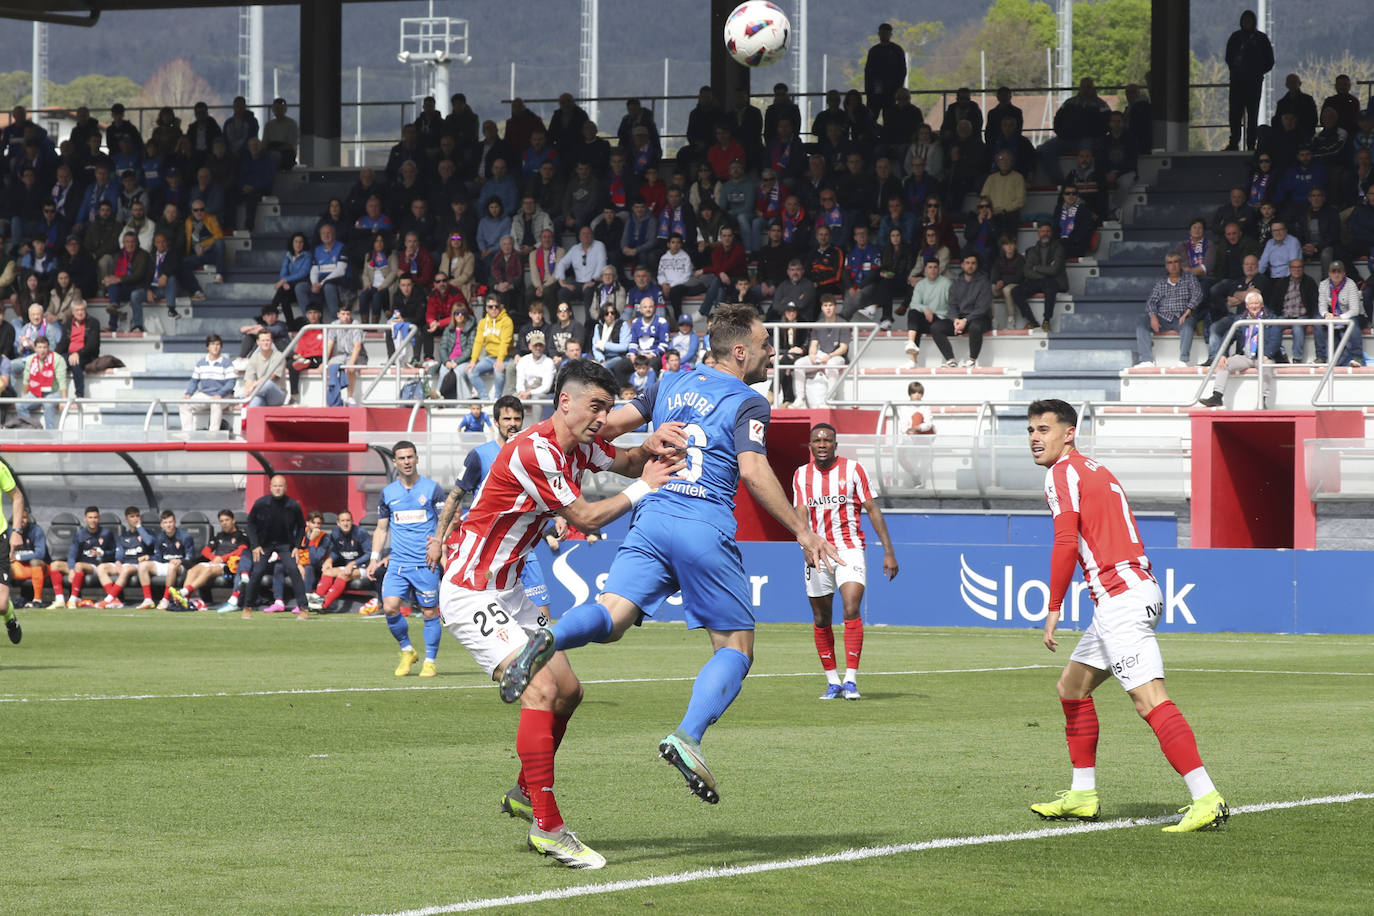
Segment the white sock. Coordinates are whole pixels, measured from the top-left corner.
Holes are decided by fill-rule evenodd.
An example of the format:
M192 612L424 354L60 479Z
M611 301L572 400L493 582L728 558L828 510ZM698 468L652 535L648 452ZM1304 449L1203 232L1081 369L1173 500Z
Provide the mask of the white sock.
M857 682L857 669L847 667L845 671L844 680L846 682Z
M1074 791L1084 791L1095 790L1095 767L1086 767L1084 768L1073 768L1071 790Z
M828 684L834 686L839 686L842 684L839 673L837 669L831 669L825 671Z
M1204 767L1201 766L1184 775L1184 779L1192 797L1195 800L1211 792L1215 791L1215 787Z

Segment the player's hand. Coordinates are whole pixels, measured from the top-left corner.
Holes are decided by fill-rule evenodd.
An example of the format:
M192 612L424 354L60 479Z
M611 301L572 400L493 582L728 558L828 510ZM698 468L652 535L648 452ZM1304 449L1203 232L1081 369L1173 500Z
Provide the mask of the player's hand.
M676 476L679 471L686 467L686 460L667 457L655 457L647 461L640 476L642 480L655 490Z
M427 538L426 563L430 568L438 569L442 552L442 545L435 537L431 536Z
M687 440L683 432L685 424L678 421L671 421L659 425L641 445L651 455L658 457L677 457L687 446Z
M255 563L261 560L263 553L263 548L259 546L252 549L252 556Z
M373 578L377 569L380 564L379 560L374 559L369 562L367 569L367 574L369 578Z
M13 550L17 550L23 546L23 539L21 534L16 530L10 534L10 545Z
M882 566L884 575L890 580L894 579L900 569L894 553L885 553L883 557Z
M838 566L846 565L839 556L835 547L826 540L813 532L808 531L799 536L797 540L803 549L806 565L832 573Z
M1054 635L1060 615L1060 612L1051 612L1047 614L1044 626L1044 633L1043 640L1044 644L1048 650L1054 653L1059 645Z

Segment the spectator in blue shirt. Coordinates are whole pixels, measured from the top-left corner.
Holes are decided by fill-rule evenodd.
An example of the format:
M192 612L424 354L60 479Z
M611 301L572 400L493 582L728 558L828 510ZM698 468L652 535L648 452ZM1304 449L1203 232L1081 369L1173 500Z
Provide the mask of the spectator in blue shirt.
M212 333L206 339L207 352L196 364L184 394L185 398L206 402L205 406L186 403L181 404L179 410L183 430L196 431L195 414L202 410L209 410L209 431L219 431L225 401L232 398L237 378L231 359L223 353L223 342L221 336Z
M1311 147L1303 146L1298 149L1296 162L1285 171L1274 192L1273 199L1281 206L1300 206L1306 201L1308 193L1314 186L1327 192L1329 181L1326 166L1314 161Z
M319 228L321 244L315 247L313 254L313 262L307 283L298 284L296 288L297 302L306 304L323 300L332 312L336 311L339 304L341 291L345 289L350 279L349 263L344 244L336 240L332 223L324 223Z
M642 356L657 364L667 349L670 332L666 319L657 314L657 308L652 299L647 298L639 302L632 302L631 307L638 309L639 315L631 324L629 352L631 356Z
M481 404L475 402L470 405L470 412L459 423L459 432L483 432L494 428L491 417L483 411Z
M678 320L678 332L670 339L669 348L679 353L681 368L690 369L695 366L699 345L698 337L693 331L693 321L690 315L681 315Z
M1271 238L1267 241L1260 257L1259 272L1268 273L1272 279L1289 276L1289 262L1295 259L1301 260L1303 256L1301 246L1296 237L1289 234L1285 222L1276 218L1270 225Z
M246 226L250 231L255 228L255 219L257 207L262 198L272 192L275 179L276 170L274 161L265 151L260 139L254 135L247 142L247 156L240 161L238 169L239 197L245 208Z

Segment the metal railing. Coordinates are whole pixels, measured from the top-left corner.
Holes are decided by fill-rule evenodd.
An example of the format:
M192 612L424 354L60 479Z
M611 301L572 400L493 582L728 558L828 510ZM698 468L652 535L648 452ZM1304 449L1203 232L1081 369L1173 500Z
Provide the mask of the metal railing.
M764 327L770 332L775 352L781 354L781 333L784 329L794 327L810 330L813 334L818 327L841 328L849 331L849 339L843 368L819 365L798 367L794 364L787 366L779 365L776 356L770 367L770 380L769 385L773 403L777 405L781 396L781 373L798 373L801 378L820 372L833 372L839 368L839 374L827 388L826 398L829 403L847 382L852 386L852 394L857 396L858 379L853 370L880 330L879 326L870 322L765 322ZM804 380L802 390L793 392L798 400L805 401ZM861 332L866 330L868 335L861 337Z
M1256 410L1265 409L1265 371L1271 361L1266 358L1264 336L1265 327L1277 327L1280 338L1284 327L1325 326L1327 337L1327 358L1325 370L1318 385L1311 398L1311 404L1316 407L1322 395L1326 392L1328 405L1335 405L1333 374L1341 355L1354 336L1361 334L1358 322L1350 318L1257 319L1243 318L1232 323L1217 351L1218 355L1227 355L1239 328L1258 327L1257 346L1258 353L1256 369L1259 379L1256 398ZM1218 369L1218 361L1212 359L1190 403L1195 403L1203 397ZM1342 324L1345 329L1337 345L1335 341L1335 327Z
M329 338L330 331L355 330L369 331L376 330L391 334L393 325L385 323L363 324L334 324L306 325L299 329L282 350L275 351L263 373L263 381L270 381L279 374L285 375L282 389L288 401L293 394L289 372L283 373L287 358L294 353L300 341L309 333L318 332L322 334L320 374L323 384L321 395L323 407L327 396ZM354 398L360 402L367 398L385 376L388 370L394 369L397 399L402 389L402 360L418 335L419 326L412 324L407 334L400 341L394 341L394 349L361 395ZM254 394L244 396L236 405L241 408L247 408L256 395L256 388ZM343 366L345 370L365 368L362 364L334 364Z

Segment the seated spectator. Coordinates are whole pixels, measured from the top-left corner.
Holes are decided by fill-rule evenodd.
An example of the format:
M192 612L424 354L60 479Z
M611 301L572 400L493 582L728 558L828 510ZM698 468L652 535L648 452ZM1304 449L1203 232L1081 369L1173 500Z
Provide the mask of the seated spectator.
M483 433L495 429L491 416L484 412L480 403L475 402L469 405L469 414L464 416L460 422L458 428L460 432L477 433Z
M413 233L419 238L421 246L427 250L432 250L440 246L438 221L429 213L427 200L417 197L410 201L408 208L399 222L398 231L402 236Z
M380 194L373 194L365 200L362 214L353 223L354 235L368 237L377 232L393 234L395 230L394 221L383 210L383 202ZM317 221L316 232L318 238L318 227L327 222L334 226L336 237L346 218L343 202L336 198L330 200L326 213Z
M927 199L921 219L922 239L925 238L924 229L931 227L935 228L938 234L939 244L947 248L952 259L959 259L961 251L951 218L947 215L944 206L938 199Z
M1320 317L1328 323L1326 327L1318 326L1313 329L1317 363L1326 364L1332 344L1339 345L1347 327L1333 323L1341 319L1358 319L1362 312L1361 296L1355 281L1347 277L1344 263L1335 259L1330 265L1327 278L1322 280L1317 292L1317 303ZM1350 341L1333 361L1338 366L1362 367L1364 363L1361 329L1357 320Z
M43 300L46 300L56 274L57 262L54 253L48 250L46 238L35 234L22 252L19 265L20 277L32 276L38 278L38 285Z
M788 262L786 277L776 288L765 320L771 321L780 320L787 303L792 301L797 307L799 321L808 322L815 321L819 315L819 294L813 282L806 277L805 265L801 259L794 257Z
M511 234L517 250L522 258L526 258L539 244L539 239L545 229L553 230L553 222L549 214L539 207L535 196L529 192L522 195L520 207L511 216Z
M64 269L59 269L56 274L54 284L50 291L45 316L49 321L64 322L69 318L76 303L86 304L82 290L74 284L70 272Z
M983 183L981 193L991 205L991 215L996 227L994 238L1001 235L1014 235L1021 220L1021 211L1025 204L1026 194L1026 181L1021 172L1014 170L1014 163L1011 153L1004 151L997 155L995 172L987 177Z
M1298 239L1288 233L1286 221L1276 218L1269 223L1271 237L1265 244L1260 257L1260 269L1276 280L1287 275L1290 264L1293 260L1302 260L1303 253Z
M516 363L516 396L523 402L546 398L551 393L555 374L554 360L548 356L546 343L541 333L535 332L528 338L531 352L519 358ZM532 422L538 422L542 412L539 406L529 406Z
M1007 318L1005 328L1013 328L1015 316L1020 310L1016 300L1016 290L1026 280L1025 273L1026 258L1017 249L1016 242L1012 237L1003 236L999 241L997 254L993 261L989 275L992 283L994 296L1001 298L1005 305ZM1028 330L1036 326L1034 317L1027 308L1022 314L1026 323L1024 328Z
M733 160L725 164L725 173L718 178L709 162L699 163L697 167L696 178L688 190L687 199L693 208L699 212L702 201L711 200L720 205L721 201L720 193L722 182L731 176L730 163L738 160Z
M733 135L728 124L722 123L714 127L715 142L707 152L707 160L716 177L724 181L729 175L729 164L735 160L744 161L746 157L745 149Z
M71 313L61 326L61 338L56 348L58 358L66 362L68 375L73 381L74 394L78 398L85 398L84 373L85 367L94 361L100 354L100 330L97 324L89 320L86 302L78 300L73 304Z
M433 283L437 268L436 263L430 253L420 242L419 236L412 232L403 236L402 247L397 251L398 269L402 274L409 274L413 280L418 293L423 296L427 295L430 287Z
M318 303L313 302L306 306L306 320L302 328L303 332L297 340L288 365L288 378L291 393L287 402L293 405L299 403L299 394L301 390L301 375L308 371L318 369L324 361L324 344L322 332L318 329L323 323L323 307Z
M590 224L602 209L603 189L599 179L594 175L590 164L583 162L575 166L574 174L565 187L562 211L564 221L565 231L575 231Z
M471 397L471 392L460 392L459 383L463 378L460 370L470 361L476 330L476 322L466 308L458 306L451 313L450 322L439 342L435 363L426 370L431 376L430 390L444 399L453 400L460 396Z
M276 350L284 350L290 338L291 332L288 326L279 316L277 307L271 303L261 309L257 320L239 328L240 332L243 336L239 354L239 359L247 359L258 345L257 341L259 333L265 330L271 333Z
M1321 128L1312 139L1313 162L1325 168L1332 200L1338 206L1348 206L1350 202L1345 196L1345 186L1354 154L1350 142L1350 132L1338 124L1338 116L1335 109L1323 108L1321 116Z
M1187 238L1175 246L1174 253L1180 257L1184 272L1191 274L1197 281L1204 297L1208 295L1213 282L1212 277L1216 264L1216 247L1207 234L1204 219L1196 218L1190 221Z
M307 282L298 283L295 289L297 301L304 304L307 310L311 304L325 303L331 311L337 310L343 296L353 291L350 265L344 244L335 239L333 225L325 224L320 227L320 244L316 246L312 254L312 262Z
M434 344L448 324L453 310L456 306L468 304L460 292L452 288L446 274L440 272L435 275L433 288L427 298L424 319L420 331L420 359L429 360L434 359Z
M1274 277L1266 299L1266 306L1276 317L1288 319L1315 319L1317 315L1317 283L1305 274L1301 256L1296 256L1289 261L1286 275ZM1291 328L1293 340L1293 353L1292 362L1302 362L1305 357L1305 336L1308 328L1303 325L1296 325ZM1280 362L1288 357L1280 356ZM1281 336L1281 331L1275 336Z
M88 300L95 296L99 288L99 277L95 260L83 246L79 237L75 235L68 235L62 250L58 255L58 270L67 272L83 297ZM6 286L13 281L5 281L5 271L13 272L12 261L9 266L4 263L5 256L0 253L0 298L4 298Z
M618 311L624 310L627 300L626 288L620 282L614 267L608 265L602 269L599 282L592 290L588 305L588 315L593 316L600 316L604 305L609 302L615 305ZM648 270L640 269L635 271L637 289L641 278L644 282L643 291L647 294L656 295L656 300L661 306L662 298L654 285L648 283Z
M951 283L940 268L937 261L930 259L924 263L921 277L915 282L907 311L908 340L905 349L911 359L913 367L917 365L922 334L932 334L937 324L941 329L944 343L940 351L947 364L954 362L953 351L948 344L947 337L954 329L949 317L948 299Z
M198 599L207 603L210 598L209 588L222 576L235 585L232 605L219 608L220 612L226 613L237 607L237 598L240 593L239 582L246 579L251 563L251 558L244 562L249 549L249 543L245 534L237 528L237 522L232 510L220 509L217 519L221 530L212 534L208 542L200 551L200 561L187 570L181 593L187 600Z
M195 556L194 539L186 532L178 528L174 512L165 509L161 514L159 531L154 539L150 554L142 559L139 564L138 575L144 598L138 608L143 609L156 608L163 611L172 609L171 593L185 568L189 567ZM154 575L164 579L164 590L161 598L155 605L152 598L151 579ZM178 610L189 610L189 606L179 606Z
M838 301L834 296L826 294L821 296L821 317L810 330L810 338L807 345L807 354L794 361L794 391L800 389L808 407L816 409L826 406L828 390L834 383L845 365L849 347L849 329L839 326ZM817 384L807 385L810 378L816 378ZM820 377L823 369L824 379Z
M179 316L176 306L179 290L178 278L182 267L182 260L178 252L172 248L168 236L160 231L153 238L153 251L150 256L150 280L146 290L135 290L131 297L131 309L135 314L135 320L141 324L143 302L164 303L169 317L175 318Z
M388 250L387 237L383 232L375 232L372 237L371 248L363 261L360 292L358 298L359 323L370 324L382 322L390 309L390 300L399 272L397 254ZM296 251L285 258L282 269L283 281L290 281L287 276L288 266L296 259L303 259L304 277L308 278L313 256L307 251ZM305 245L304 236L298 233L292 240L293 247L298 244ZM293 265L291 272L293 276L299 270Z
M715 199L739 226L752 226L752 222L757 184L754 179L746 174L744 162L738 160L729 164L727 177L719 185ZM692 202L694 208L698 205Z
M111 332L116 330L121 304L129 301L131 309L131 331L142 331L142 307L147 288L151 280L151 260L146 252L138 247L137 235L127 231L123 236L121 251L114 261L111 272L101 280L110 303L107 309L110 313L109 323Z
M602 304L599 314L599 320L593 329L591 352L592 358L606 367L622 382L627 381L632 368L628 357L630 346L630 322L621 318L623 311L613 301Z
M695 250L697 235L696 214L683 196L681 189L675 187L666 191L666 198L661 208L657 212L656 242L655 251L659 254L666 250L668 238L675 233L682 237L683 247L690 252Z
M628 211L633 200L640 197L638 176L627 166L624 152L615 149L610 155L608 172L606 178L606 190L609 203L622 213Z
M33 418L34 401L41 401L44 415L43 428L57 429L57 406L65 397L68 376L66 360L55 354L47 337L41 336L34 340L33 353L24 360L19 382L19 394L21 401L15 406L19 422L26 426L37 427L38 423Z
M1270 289L1270 279L1258 270L1258 257L1254 254L1248 254L1243 258L1241 276L1237 278L1227 278L1220 281L1213 287L1210 299L1211 320L1208 335L1208 356L1209 362L1215 359L1225 333L1243 311L1246 294L1253 290L1265 296ZM1276 331L1272 335L1276 341L1282 337L1282 331Z
M983 336L992 328L992 288L986 276L980 271L977 256L972 254L964 254L961 275L951 282L948 301L949 315L954 336L969 335L969 355L960 365L966 368L976 366L981 350ZM930 331L943 355L951 353L948 343L949 330L936 324ZM952 355L946 355L945 365L950 368L953 364Z
M1051 324L1058 294L1068 290L1066 267L1067 255L1063 242L1053 237L1051 226L1042 223L1037 225L1037 242L1026 250L1024 257L1024 281L1017 285L1012 295L1018 310L1027 323L1027 328L1034 327L1035 321L1028 302L1030 296L1040 292L1044 297L1044 309L1040 327L1046 333L1051 333Z
M378 584L368 576L367 560L372 550L372 540L366 531L354 523L352 513L344 509L338 513L336 528L328 535L329 551L323 562L318 586L307 598L310 610L317 612L327 610L350 588L376 592Z
M182 430L196 432L196 414L202 411L208 411L208 429L213 432L221 428L222 414L226 402L232 400L236 379L236 375L232 360L222 352L223 346L222 338L216 334L209 334L206 339L206 354L196 364L183 397L203 404L182 403L179 408Z
M351 305L344 301L336 313L334 324L328 333L325 356L326 372L326 406L356 406L362 400L362 390L359 386L359 373L357 367L368 364L368 357L363 345L366 332L353 324L353 313ZM345 389L349 392L346 401L342 393ZM460 307L454 307L454 313L460 312Z
M635 355L632 360L633 368L629 385L636 397L643 395L658 382L658 374L651 364L651 360L644 355Z
M485 301L485 316L479 320L474 340L471 359L465 371L467 384L485 401L488 396L488 390L481 377L490 375L492 379L492 398L499 398L503 394L505 383L505 362L510 358L514 333L513 322L496 296L488 295Z
M1284 172L1272 197L1278 205L1292 207L1300 206L1312 188L1328 189L1329 181L1325 167L1313 160L1311 148L1305 145L1298 149L1295 162Z
M1107 131L1109 107L1097 94L1092 78L1085 77L1080 80L1078 93L1063 103L1055 113L1053 126L1055 135L1040 146L1039 157L1047 175L1057 184L1061 183L1063 173L1058 157L1086 148L1097 148Z
M1247 326L1235 338L1233 355L1217 355L1216 360L1216 371L1211 395L1199 401L1200 406L1211 407L1223 407L1223 396L1231 374L1245 371L1259 366L1260 330L1259 326ZM1251 319L1269 319L1275 317L1265 308L1263 296L1255 289L1246 294L1244 302L1246 316ZM1264 356L1271 364L1278 361L1281 355L1281 333L1264 334ZM1267 369L1262 380L1265 404L1273 400L1273 382L1272 369Z
M880 281L879 270L882 250L869 240L868 227L862 224L854 228L854 242L845 258L844 283L845 293L841 310L842 319L849 322L862 308L864 317L871 319L878 317L880 305L877 300L877 287ZM890 325L891 305L889 300L885 319Z
M810 254L807 274L821 296L830 295L840 298L844 292L844 252L831 244L832 232L826 225L819 225L815 231L815 248Z
M933 196L939 198L942 193L942 180L945 160L942 146L934 136L932 126L923 123L918 128L903 157L902 170L907 177L904 181L910 207L918 211L925 200Z
M946 273L952 258L951 250L941 242L938 229L933 226L927 226L921 231L922 243L916 250L916 256L909 279L912 284L923 275L925 263L932 261L937 262L941 273Z
M980 262L980 269L987 271L993 258L996 239L1005 233L1001 232L993 218L991 201L984 195L978 199L975 211L967 220L965 226L963 251L977 255ZM1014 235L1016 230L1011 230Z
M190 189L189 197L193 205L197 200L202 203L207 214L215 219L217 225L225 225L228 206L224 185L216 181L209 167L203 166L197 170L195 186Z
M720 230L726 227L737 228L712 200L704 201L703 209L697 213L697 244L694 260L698 267L709 267L711 250L720 242ZM737 229L736 240L740 240Z
M1323 274L1328 273L1331 262L1343 253L1340 228L1340 218L1334 207L1328 205L1325 190L1315 187L1308 191L1306 207L1296 208L1288 224L1292 227L1292 234L1297 237L1305 260L1320 260Z
M658 301L666 297L673 313L681 313L683 300L686 295L703 292L710 282L704 276L704 271L695 268L692 258L684 248L684 237L675 231L668 238L667 249L658 260L657 282L660 290ZM633 290L627 293L630 308L638 309Z
M907 209L900 195L895 195L888 198L886 205L886 211L879 223L878 230L879 238L887 239L889 231L895 228L901 233L903 241L914 246L918 241L918 225L915 213Z
M966 119L956 125L954 140L950 142L948 156L948 177L945 202L951 210L961 208L964 197L978 187L987 173L987 162L986 149L973 124Z
M638 312L638 316L631 322L628 354L633 364L635 357L642 357L656 365L661 365L661 358L668 348L671 331L667 321L658 311L652 299L646 297L638 303L631 302L629 306Z
M1052 235L1064 243L1066 257L1077 258L1089 256L1092 252L1093 236L1099 224L1096 214L1083 200L1078 186L1070 183L1063 186L1058 203L1051 220Z
M276 164L258 137L251 137L246 144L246 154L238 163L238 196L245 209L246 226L250 231L256 227L256 217L257 207L262 198L272 193L275 177Z
M761 171L760 181L755 192L753 209L750 215L748 235L744 243L750 252L756 251L761 247L767 226L781 217L784 203L789 194L787 187L779 181L773 169L766 168Z
M777 351L774 363L774 371L779 373L778 380L780 402L775 406L792 407L797 400L794 381L796 377L795 371L784 368L795 366L796 362L809 354L810 329L798 321L798 305L794 299L782 303L781 320L789 325L777 331Z
M651 267L656 240L656 222L642 198L635 197L630 207L630 218L625 221L619 245L620 257L619 263L627 276L632 275L638 267Z
M700 346L700 340L693 330L693 319L689 316L684 315L679 317L677 324L677 333L670 338L669 345L669 353L677 352L680 367L686 369L694 368Z
M1216 243L1212 278L1215 284L1227 280L1233 280L1242 276L1244 260L1253 255L1257 264L1261 249L1259 243L1254 237L1245 234L1238 223L1228 221L1223 228L1220 241ZM1239 307L1243 302L1239 301L1235 304Z
M580 342L585 339L585 333L581 324L574 319L571 306L567 303L560 303L555 312L555 320L545 332L549 355L557 361L566 357L566 344L574 339Z
M524 260L515 247L513 238L508 235L502 237L496 254L491 263L488 285L489 291L497 295L508 310L512 310L524 302L523 292L525 265Z
M559 283L558 301L585 303L594 288L600 281L601 271L608 263L604 244L595 240L590 226L583 226L579 231L579 244L568 250L556 264L554 274ZM573 274L573 280L565 279L569 268Z
M594 239L601 242L607 254L608 263L618 270L623 262L620 242L623 238L626 222L612 205L606 204L599 215L592 220L591 225Z
M1371 184L1364 192L1361 200L1352 209L1347 218L1346 229L1350 237L1352 254L1367 255L1374 247L1374 184ZM1369 266L1374 269L1374 261Z
M499 197L492 195L487 198L485 205L485 216L478 222L476 241L477 248L476 255L481 258L484 265L488 265L498 249L500 238L511 233L511 220L505 213L504 205Z
M1219 237L1223 235L1228 224L1235 223L1244 235L1253 237L1256 231L1255 224L1257 216L1255 207L1248 202L1245 188L1235 187L1230 189L1228 203L1218 207L1213 216L1210 230L1214 236Z
M182 263L181 285L192 291L192 299L203 300L205 296L195 275L196 271L202 267L214 266L216 282L224 268L224 251L223 232L214 215L207 212L205 204L198 200L193 200L190 214L185 223L186 250L187 254Z
M659 178L659 168L655 165L651 164L644 169L638 185L638 193L642 196L650 210L656 217L661 215L669 204L668 185ZM674 201L673 206L678 207Z
M1202 299L1202 291L1193 275L1184 271L1182 257L1175 251L1165 257L1166 277L1157 281L1147 300L1145 310L1137 326L1136 352L1138 357L1137 368L1155 366L1151 335L1166 330L1177 330L1179 334L1179 366L1189 366L1189 358L1198 309Z
M256 335L257 347L247 359L244 371L244 382L243 397L248 400L247 407L280 406L286 402L286 396L282 386L282 376L285 366L273 344L272 331L265 328Z
M50 557L46 536L41 527L33 521L29 507L26 505L11 534L12 558L9 573L16 583L28 578L32 584L32 599L26 606L34 609L44 607L42 600L44 581L48 578ZM61 586L60 572L54 576L55 590L60 591ZM12 545L14 535L18 536L20 543L16 546ZM13 596L17 605L18 591L17 584ZM52 607L59 607L58 603L54 601Z
M1273 236L1273 224L1276 220L1283 221L1278 213L1276 204L1270 200L1266 200L1259 205L1255 224L1257 239L1262 248Z
M736 244L734 228L725 225L720 231L720 242L712 248L709 267L704 274L710 277L706 290L704 299L699 311L703 317L707 317L740 277L748 278L747 261L743 247Z
M555 243L555 233L550 229L544 229L540 234L539 246L528 255L528 273L525 288L526 304L537 302L543 304L546 309L552 309L558 292L562 289L559 283L561 276L558 271L557 266L565 256L565 251Z

